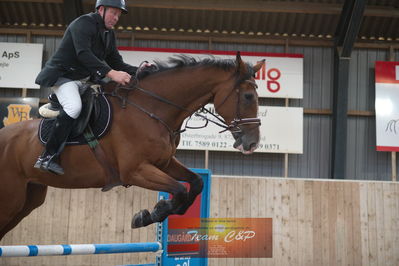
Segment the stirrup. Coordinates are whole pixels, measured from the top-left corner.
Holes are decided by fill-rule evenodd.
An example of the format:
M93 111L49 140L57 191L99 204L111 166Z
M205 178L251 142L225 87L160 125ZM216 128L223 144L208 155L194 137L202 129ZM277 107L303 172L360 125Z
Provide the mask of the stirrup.
M56 162L54 160L56 156L57 155L49 155L42 159L42 161L40 167L40 169L51 173L59 175L63 175L64 173L64 171L62 167ZM38 161L41 159L40 157ZM35 165L36 167L36 164Z
M42 164L44 160L44 157L40 156L34 165L34 168L39 169L41 169Z

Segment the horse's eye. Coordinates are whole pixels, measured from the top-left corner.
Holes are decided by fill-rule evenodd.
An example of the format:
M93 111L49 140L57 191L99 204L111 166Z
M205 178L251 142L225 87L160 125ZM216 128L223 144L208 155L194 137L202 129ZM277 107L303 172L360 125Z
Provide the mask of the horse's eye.
M254 97L253 93L245 93L244 95L245 99L249 101L253 99Z

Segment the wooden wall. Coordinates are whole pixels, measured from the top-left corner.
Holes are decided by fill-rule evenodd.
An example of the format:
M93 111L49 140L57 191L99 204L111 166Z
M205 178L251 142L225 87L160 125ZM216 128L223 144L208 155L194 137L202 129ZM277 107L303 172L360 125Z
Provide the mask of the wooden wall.
M273 265L277 266L284 265L328 266L349 265L399 265L399 183L385 182L362 182L314 180L282 179L213 178L212 184L211 217L273 217L273 259L210 259L210 265Z
M214 176L212 180L211 201L211 217L273 217L273 259L209 259L209 265L231 266L236 265L304 265L308 266L331 265L399 265L399 183L291 179L275 178L230 178ZM123 242L146 242L155 240L155 227L135 230L130 230L130 222L134 213L143 208L153 207L156 200L156 193L139 188L119 188L103 194L98 190L70 190L50 189L46 203L43 207L35 211L1 241L0 245L23 244L102 243ZM135 254L94 255L24 258L0 258L0 265L33 265L113 265L154 262L154 253Z

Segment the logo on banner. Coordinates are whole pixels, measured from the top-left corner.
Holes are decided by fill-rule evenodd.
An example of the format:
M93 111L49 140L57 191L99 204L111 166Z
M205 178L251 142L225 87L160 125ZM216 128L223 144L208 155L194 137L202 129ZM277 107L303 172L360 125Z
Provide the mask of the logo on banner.
M257 72L255 76L255 80L259 80L266 81L266 89L272 93L276 93L281 90L280 89L280 84L279 80L281 76L281 72L279 69L275 68L271 68L266 71L266 64L267 63L263 64L261 70ZM267 81L266 79L267 76Z
M7 106L8 114L8 116L3 119L3 122L4 126L8 126L8 125L26 120L30 120L34 119L30 117L30 112L32 108L30 105L26 104L11 104Z
M11 52L12 53L5 51L4 51L2 55L2 58L7 58L5 59L11 60L13 58L18 58L20 57L20 53L19 51Z

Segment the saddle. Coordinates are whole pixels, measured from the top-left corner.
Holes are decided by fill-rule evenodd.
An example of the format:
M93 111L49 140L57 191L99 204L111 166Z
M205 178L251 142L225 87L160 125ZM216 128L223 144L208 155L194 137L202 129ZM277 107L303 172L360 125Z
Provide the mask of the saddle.
M111 125L112 117L112 111L111 106L108 100L104 95L99 93L99 86L85 83L83 88L84 92L81 96L82 102L82 110L73 127L73 129L67 141L66 145L81 145L89 143L84 136L85 131L89 126L93 134L94 138L99 139L106 135ZM39 113L43 118L39 125L38 136L42 144L46 144L52 128L61 107L55 94L52 94L48 97L50 102L40 108Z

